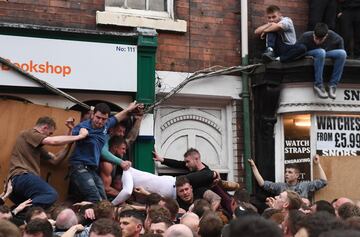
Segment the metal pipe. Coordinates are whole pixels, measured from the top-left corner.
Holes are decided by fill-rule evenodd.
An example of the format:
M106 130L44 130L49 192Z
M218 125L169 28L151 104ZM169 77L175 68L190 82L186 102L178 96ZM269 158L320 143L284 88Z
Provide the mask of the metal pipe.
M249 193L252 193L253 186L252 183L252 171L250 166L247 160L251 158L251 148L250 117L250 108L249 104L250 99L249 84L249 78L247 73L243 71L242 76L242 94L241 94L243 105L243 130L244 152L243 159L245 171L245 175L246 187ZM248 0L241 0L241 43L242 65L247 67L248 63Z

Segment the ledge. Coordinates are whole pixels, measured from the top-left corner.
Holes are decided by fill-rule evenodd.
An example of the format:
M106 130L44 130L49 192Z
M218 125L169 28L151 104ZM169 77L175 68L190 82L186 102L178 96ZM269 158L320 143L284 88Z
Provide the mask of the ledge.
M187 22L183 20L173 20L169 18L156 18L132 15L127 14L120 12L101 11L97 11L96 16L96 24L111 25L123 26L130 27L140 27L151 28L159 30L181 32L183 33L187 31Z

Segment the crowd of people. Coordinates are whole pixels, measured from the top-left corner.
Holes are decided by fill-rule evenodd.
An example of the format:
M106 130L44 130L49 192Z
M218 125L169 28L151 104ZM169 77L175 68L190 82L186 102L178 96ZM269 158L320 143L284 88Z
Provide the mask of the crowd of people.
M345 63L347 58L360 60L360 29L358 25L360 22L360 0L322 0L320 1L309 1L309 15L308 30L297 39L295 28L291 18L283 16L278 6L272 5L266 8L267 23L256 28L255 34L266 40L266 51L261 55L265 63L277 60L284 63L297 60L307 56L313 58L314 62L314 91L320 98L324 99L328 98L335 99L337 86L341 79ZM328 86L325 86L323 80L323 72L326 58L333 60L333 71Z
M47 116L39 118L34 127L23 131L17 137L11 156L6 184L0 198L0 237L5 236L50 237L55 236L74 237L135 237L142 236L191 237L280 236L307 236L311 237L338 236L360 236L360 204L345 197L340 197L330 202L322 199L312 203L310 198L314 192L327 185L327 177L321 166L319 156L313 157L314 168L318 169L319 179L311 181L299 181L300 171L296 165L288 165L285 170L285 182L277 183L263 179L253 160L248 160L258 186L271 194L263 203L253 197L237 183L222 180L220 174L202 162L200 152L194 148L187 149L181 161L162 157L153 150L153 161L181 171L182 175L177 176L159 175L137 170L126 156L131 145L136 139L142 120L144 105L133 101L128 107L112 116L109 106L104 103L100 103L76 125L74 119L69 118L65 123L69 130L67 135L52 136L56 128L55 120ZM281 15L280 8L274 5L268 7L266 11L268 22L256 29L255 33L266 40L266 52L262 55L265 61L279 60L286 63L307 55L314 58L315 80L314 89L320 98L336 98L336 87L340 80L347 55L360 58L359 27L355 27L352 35L347 31L340 31L344 39L335 32L335 17L341 18L341 22L351 22L355 25L359 16L360 0L345 0L339 1L341 11L336 15L333 1L310 1L310 30L297 39L292 19ZM56 165L63 161L68 156L69 170L68 174L69 188L68 199L59 203L57 190L40 177L40 160ZM324 86L322 77L324 62L326 57L334 59L334 69L327 91ZM46 150L43 145L54 146L64 146L56 155ZM131 117L132 126L129 130L126 122ZM5 204L7 198L14 204L10 207Z
M176 177L164 175L157 175L135 169L130 161L125 158L129 146L136 138L142 120L143 106L135 101L122 111L110 117L110 108L104 103L97 104L92 113L75 127L73 119L68 119L65 124L70 128L67 136L52 136L56 128L54 120L49 117L40 117L34 127L21 132L17 139L10 159L9 174L4 190L0 197L0 236L65 237L114 237L163 236L170 237L181 236L185 237L200 236L206 237L263 236L360 236L360 206L349 198L341 197L331 202L321 200L311 203L309 197L316 191L327 185L327 177L321 166L320 157L316 155L313 160L314 168L318 169L319 178L312 181L300 181L300 169L292 163L285 168L285 183L277 183L263 179L252 159L248 161L259 186L272 194L263 203L249 194L246 189L237 183L221 180L221 175L202 162L200 152L192 147L186 151L181 161L162 157L153 150L153 161L180 170L184 173ZM57 191L40 177L40 160L46 160L56 165L69 155L69 195L67 201L57 202ZM64 147L56 154L46 151L42 145L63 145ZM133 125L129 130L123 121L133 116ZM8 197L14 205L9 207L4 203ZM234 191L232 195L227 191Z

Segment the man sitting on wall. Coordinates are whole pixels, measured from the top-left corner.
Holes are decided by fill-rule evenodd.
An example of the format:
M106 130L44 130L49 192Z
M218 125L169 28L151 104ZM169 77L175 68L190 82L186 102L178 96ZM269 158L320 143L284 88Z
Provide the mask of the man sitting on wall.
M336 99L336 88L341 78L347 55L344 49L344 43L342 37L336 33L328 29L327 25L323 23L319 23L315 25L314 31L309 31L304 33L298 41L303 44L307 47L307 51L306 55L314 57L314 69L315 77L314 90L319 97L324 99L329 97L332 99ZM323 73L325 62L325 58L330 58L334 60L334 66L330 82L329 81L328 94L323 84Z
M301 197L308 198L310 192L314 192L326 186L327 182L327 178L325 173L321 166L319 156L315 154L313 161L315 166L318 170L320 178L312 181L303 181L299 182L299 178L300 172L299 168L295 165L291 164L285 167L285 182L275 182L264 180L258 170L253 160L251 159L248 160L252 169L255 178L259 186L275 195L278 195L282 192L286 190L292 190L298 193Z
M266 38L266 50L262 57L264 62L268 62L276 60L280 60L280 62L289 62L300 58L305 55L306 49L304 45L296 43L296 35L294 26L292 20L288 17L283 17L278 6L272 5L266 9L267 18L269 22L260 26L255 30L255 34L260 36L261 40L262 39Z

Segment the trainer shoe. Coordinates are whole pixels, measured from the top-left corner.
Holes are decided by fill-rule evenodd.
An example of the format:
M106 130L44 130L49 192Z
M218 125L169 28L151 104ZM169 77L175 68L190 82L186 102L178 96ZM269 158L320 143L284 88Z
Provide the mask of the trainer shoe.
M324 99L328 98L328 94L325 89L323 85L319 86L314 85L314 90L315 92L318 96L319 97L323 99Z
M274 61L276 60L275 55L275 54L272 48L268 47L270 48L267 48L265 52L262 55L262 59L264 63L268 63L269 62Z
M336 97L336 86L332 85L334 86L329 86L328 96L332 99L335 99Z

